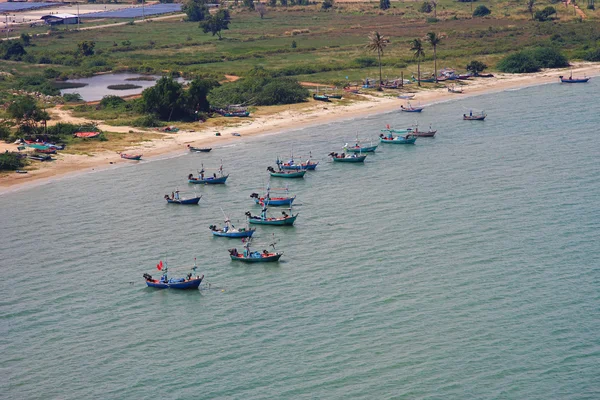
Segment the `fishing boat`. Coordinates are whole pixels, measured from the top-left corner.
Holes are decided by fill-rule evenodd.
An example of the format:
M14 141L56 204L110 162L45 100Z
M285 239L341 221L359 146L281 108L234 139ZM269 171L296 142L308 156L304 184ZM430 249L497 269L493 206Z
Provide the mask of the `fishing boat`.
M293 214L290 207L290 215L285 211L281 211L282 217L267 217L267 207L264 205L259 216L253 216L249 210L245 214L248 218L248 222L251 224L265 225L284 226L292 226L294 223L299 213Z
M415 94L406 94L402 95L398 95L397 98L406 100L410 100L414 98L415 96Z
M167 265L161 261L157 264L157 270L162 272L162 276L158 279L153 278L150 274L146 273L143 276L148 287L160 289L178 289L182 290L189 289L198 289L205 275L200 276L196 275L195 276L197 268L195 259L194 261L194 265L191 269L191 272L187 274L185 278L169 278Z
M236 228L230 220L228 216L227 217L223 211L224 216L225 216L223 228L219 229L216 225L210 225L209 228L213 236L219 237L236 238L248 238L252 236L256 230L255 228L249 228L249 226L242 228Z
M401 111L406 112L419 112L419 113L425 108L423 107L415 107L410 104L410 102L407 102L407 107L405 107L401 105Z
M188 198L185 198L181 197L179 189L174 192L173 191L170 197L167 193L164 197L168 204L191 205L197 205L199 202L202 196L196 196Z
M133 154L119 153L121 158L123 159L134 160L141 160L142 154Z
M276 171L273 167L269 166L267 169L272 177L285 178L303 178L306 173L306 169L296 170L282 170Z
M290 158L290 159L287 163L281 161L278 157L276 162L280 170L315 170L319 162L312 161L312 154L310 154L306 162L299 163L299 164L295 163L293 153Z
M225 117L239 117L241 118L250 116L250 112L248 111L229 111L231 112L226 112L222 114Z
M241 137L241 134L237 132L233 132L232 134L231 132L231 135L237 137Z
M244 244L242 253L238 252L237 248L228 249L230 256L231 260L244 262L249 263L255 263L274 262L278 261L283 254L283 252L270 252L266 249L261 252L255 251L251 251L250 246L251 238L246 239L241 239ZM275 243L270 244L275 251Z
M484 74L478 73L480 74L475 74L475 77L484 78L493 78L494 76L493 74L489 73Z
M223 167L221 164L218 170L219 174L215 173L211 176L206 176L205 173L206 172L202 163L202 167L200 171L198 171L198 178L194 177L192 173L188 175L188 182L194 184L225 184L225 183L229 176L229 174L225 175L223 171Z
M15 170L15 173L21 174L25 174L29 172L25 170L24 170Z
M284 188L285 196L271 196L271 189L276 191L279 189L272 189L268 187L265 195L261 197L258 193L251 193L250 198L254 199L255 203L264 206L291 206L296 197L297 196L290 197L289 194L288 188Z
M469 114L470 115L463 114L463 120L476 121L482 121L486 118L487 114L485 114L482 110L480 113L476 113L474 114L471 110Z
M411 130L410 129L410 134L419 137L434 137L437 132L437 130L432 130L430 126L428 131L420 131L418 127L418 125L416 125L415 129Z
M93 138L97 137L102 133L100 132L77 132L73 135L76 137L81 138Z
M313 99L319 101L327 102L331 102L331 100L325 95L313 94Z
M564 76L559 76L561 83L584 83L588 82L590 78L589 77L577 78L573 78L572 73L568 78L562 77Z
M48 148L36 148L33 150L37 153L46 154L56 154L57 150L56 149L47 147Z
M339 154L334 152L327 154L332 157L333 162L356 163L363 163L368 155L361 155L356 153L350 154L352 155L347 155L344 153Z
M394 136L391 132L387 134L389 135L380 134L380 143L399 144L413 144L417 141L417 136L413 135L412 133L408 133L403 136Z
M343 150L350 153L370 153L375 152L376 148L377 150L378 145L373 145L372 141L369 146L362 146L362 145L357 135L355 143L353 146L349 146L347 142L343 147Z
M213 149L211 148L199 148L188 145L187 146L190 152L209 152Z
M325 94L323 95L329 99L338 99L338 100L342 99L342 95L340 94Z
M31 154L26 156L28 157L26 158L38 161L51 161L55 159L50 156L51 155L37 154Z
M463 92L462 88L458 88L454 85L447 87L448 92L458 94L462 94Z

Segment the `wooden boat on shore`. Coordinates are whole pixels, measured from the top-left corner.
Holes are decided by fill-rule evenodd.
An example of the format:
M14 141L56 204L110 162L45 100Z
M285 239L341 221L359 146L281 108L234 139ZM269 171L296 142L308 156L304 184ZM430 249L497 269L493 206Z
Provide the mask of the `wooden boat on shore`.
M317 101L330 102L332 101L325 95L323 95L313 94L313 99Z
M572 74L568 77L570 78L564 78L563 76L559 76L561 83L584 83L588 82L590 78L589 77L577 78L573 78Z
M199 202L202 196L196 196L189 198L184 198L180 196L180 193L177 189L174 193L173 191L170 197L167 193L164 197L168 204L191 205L197 205Z
M471 111L469 115L463 114L463 120L476 121L482 121L486 118L487 114L486 115L483 111L479 113L475 113L475 114Z
M448 92L458 94L462 94L463 92L462 88L457 88L456 86L452 85L447 88Z
M30 154L26 156L28 157L26 158L38 161L52 161L55 159L50 156L51 155L39 154Z
M75 137L80 138L86 138L86 139L98 137L101 133L102 132L97 131L95 132L76 132L74 135Z
M132 160L138 161L141 160L142 154L132 154L120 153L120 157L123 159Z
M282 226L292 226L294 223L299 213L293 214L290 209L290 215L288 215L286 211L282 211L282 217L267 217L267 208L268 207L264 206L261 212L260 216L253 216L249 210L245 214L248 218L248 222L251 224L265 225Z
M413 144L417 141L417 136L416 136L411 133L409 133L404 136L395 136L390 132L387 136L382 133L381 135L380 133L380 142L382 143L395 144Z
M354 163L364 163L365 159L366 159L367 155L360 155L356 153L347 156L345 153L338 154L338 153L333 152L328 154L328 155L332 157L333 162Z
M406 100L410 100L414 98L415 96L415 94L406 94L402 95L398 95L397 98Z
M209 152L213 149L211 148L199 148L188 145L187 146L190 152Z
M342 95L340 94L325 94L323 95L329 99L336 99L338 100L342 99Z
M269 166L267 169L272 177L285 178L303 178L306 173L306 169L300 170L283 170L275 171L274 167Z
M200 276L194 275L197 269L196 261L191 269L192 272L188 273L185 278L169 278L167 273L168 269L167 266L161 261L157 265L157 269L162 272L162 276L158 279L153 278L150 274L146 273L143 276L148 287L160 289L176 289L183 290L198 289L205 275Z
M236 238L248 238L252 236L256 230L255 228L249 228L249 226L245 228L236 228L231 222L229 218L225 216L224 224L223 228L219 229L214 225L210 225L209 228L213 236L219 237Z
M242 239L244 244L242 253L238 252L237 248L228 249L230 256L231 260L235 261L239 261L247 263L255 263L274 262L278 261L283 254L283 252L270 252L266 249L261 252L256 251L252 252L250 248L251 238L246 239ZM270 245L275 249L275 242Z
M215 173L211 176L205 176L205 171L203 165L202 165L201 169L198 173L198 178L194 177L192 173L188 175L188 183L197 184L225 184L225 183L229 176L229 174L225 175L223 172L223 167L221 164L218 170L220 174Z

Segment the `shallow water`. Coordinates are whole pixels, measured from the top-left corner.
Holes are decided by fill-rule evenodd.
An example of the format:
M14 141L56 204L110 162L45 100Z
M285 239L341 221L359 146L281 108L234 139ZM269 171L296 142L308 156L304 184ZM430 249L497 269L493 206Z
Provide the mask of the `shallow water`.
M194 154L87 174L0 196L2 291L0 329L0 393L7 398L36 399L112 398L116 399L259 398L369 398L445 399L452 398L578 399L599 397L600 329L599 309L600 257L600 177L597 100L600 79L585 85L547 85L428 106L420 116L394 113L257 138L244 138L206 154ZM292 149L298 155L310 152L322 163L303 180L286 182L297 196L298 225L290 228L257 227L256 247L259 251L274 240L285 254L279 264L244 266L229 261L227 250L242 243L211 237L207 226L223 221L222 209L242 225L245 210L259 211L248 196L267 183L266 167L278 156L287 157ZM416 146L383 145L361 165L330 163L324 155L359 136L375 138L385 124L403 128L418 119L423 129L430 123L439 132L435 139L418 138ZM195 256L210 286L194 293L146 289L141 274L154 271L158 260L168 260L170 266L191 265ZM185 176L201 167L217 168L221 161L231 176L225 187L187 187ZM176 188L204 194L198 207L166 206L162 197ZM473 107L489 113L485 122L461 121L461 115Z

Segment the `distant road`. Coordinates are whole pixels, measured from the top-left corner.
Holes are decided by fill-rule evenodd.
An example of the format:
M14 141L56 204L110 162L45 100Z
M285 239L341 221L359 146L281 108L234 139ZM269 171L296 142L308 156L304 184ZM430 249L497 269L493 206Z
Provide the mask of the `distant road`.
M171 15L158 17L155 17L137 20L133 20L134 24L142 23L152 21L156 21L169 19L174 18L182 18L186 16L186 14L175 14ZM116 23L79 28L80 31L97 29L101 29L110 27L121 26L129 24L132 21L128 20L128 21ZM20 39L20 36L14 36L16 37L2 38L2 40L11 40ZM47 33L43 33L40 35L48 35Z

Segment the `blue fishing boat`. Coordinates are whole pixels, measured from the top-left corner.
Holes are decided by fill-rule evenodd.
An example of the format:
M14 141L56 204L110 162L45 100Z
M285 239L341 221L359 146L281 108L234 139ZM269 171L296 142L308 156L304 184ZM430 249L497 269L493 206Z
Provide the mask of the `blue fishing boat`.
M285 178L303 178L306 173L306 170L283 170L275 171L270 165L267 169L272 177Z
M463 120L476 121L482 121L488 116L483 111L474 114L471 110L469 115L463 114Z
M584 83L588 82L590 78L589 77L577 78L573 78L572 73L569 78L564 78L563 76L559 76L561 83Z
M246 238L252 236L256 230L255 228L249 228L248 226L244 228L236 228L231 222L229 218L225 216L224 224L223 228L219 229L214 225L211 225L209 228L214 236L220 237L237 238Z
M343 147L343 148L346 152L353 153L368 153L373 152L377 149L378 145L373 145L372 142L370 146L362 146L357 136L355 143L353 146L349 146L347 142Z
M162 276L158 279L153 278L150 274L146 273L143 276L148 287L160 289L177 289L181 290L192 289L198 289L205 275L200 276L196 275L195 276L197 268L196 261L191 269L192 272L188 273L185 278L168 278L168 267L161 260L157 266L157 270L162 271Z
M198 171L198 178L194 177L192 173L188 175L188 182L194 184L224 184L228 178L229 174L225 175L223 172L223 168L222 164L218 170L218 176L216 172L211 176L206 176L204 166L203 168L203 164L200 171Z
M356 163L364 163L365 158L366 160L367 155L359 155L355 153L351 154L352 155L347 155L344 153L339 154L334 152L328 154L332 157L333 162Z
M258 193L252 193L249 197L254 199L255 203L264 206L291 206L296 197L297 196L290 197L289 194L288 188L280 189L271 189L268 185L267 190L265 195L261 197ZM281 190L285 191L285 196L271 196L271 190L278 191L276 190Z
M176 190L174 193L173 191L170 197L167 193L164 197L168 204L191 205L197 205L199 202L202 196L196 196L189 198L185 198L181 197L179 190Z
M387 136L382 133L381 135L380 133L380 143L401 144L414 144L418 137L409 133L404 136L395 136L390 132Z
M194 147L188 144L187 147L190 151L191 152L209 152L213 149L211 148L200 148Z
M242 239L244 244L242 253L238 252L237 248L228 249L230 256L231 260L235 261L239 261L247 263L255 263L274 262L278 261L283 254L283 252L270 252L266 249L261 252L251 250L250 247L251 238L246 239ZM270 245L275 249L275 242Z
M410 104L410 102L407 102L407 107L405 107L401 105L401 111L406 112L415 112L419 113L425 108L423 107L415 107Z
M282 162L278 157L276 162L280 170L315 170L318 164L318 160L317 162L312 161L312 156L310 153L308 160L302 163L295 163L293 153L288 163Z
M294 223L299 213L293 214L290 209L290 215L288 215L286 211L282 211L282 217L267 217L267 208L268 207L264 206L259 216L253 216L249 210L245 214L248 218L248 222L251 224L265 225L282 226L292 226Z

